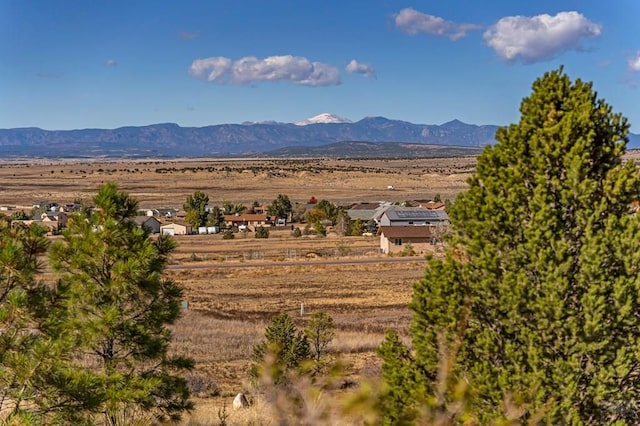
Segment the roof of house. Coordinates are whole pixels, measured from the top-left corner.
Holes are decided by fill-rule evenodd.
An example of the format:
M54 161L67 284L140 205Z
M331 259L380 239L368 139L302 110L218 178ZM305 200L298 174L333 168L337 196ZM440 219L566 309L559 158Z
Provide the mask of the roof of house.
M426 202L419 202L420 207L432 210L437 210L444 209L445 207L445 203L443 202L428 201Z
M191 228L192 226L192 225L187 223L181 222L170 222L172 223L167 223L163 225L161 225L161 228L168 228L176 226L182 226L180 227Z
M446 212L441 210L431 210L420 207L415 208L399 207L393 207L384 211L383 215L386 215L392 221L420 220L431 221L448 221L449 218Z
M373 203L364 202L352 205L347 211L347 213L352 221L358 219L365 221L367 221L375 217L377 209L382 205L379 203Z
M236 222L240 221L244 222L267 221L267 214L241 214L239 215L224 215L224 221Z
M435 236L435 226L381 226L378 230L378 234L382 235L387 238L430 238Z
M373 210L377 209L380 205L380 203L362 202L363 203L358 203L351 206L349 210Z
M144 225L147 221L152 220L154 220L159 223L158 219L152 216L135 216L133 219L136 224L136 225L140 226Z
M383 212L389 208L393 206L389 203L362 203L350 208L347 212L349 216L352 220L360 219L366 221L373 219L377 220L381 217ZM357 206L363 206L361 207L356 207Z

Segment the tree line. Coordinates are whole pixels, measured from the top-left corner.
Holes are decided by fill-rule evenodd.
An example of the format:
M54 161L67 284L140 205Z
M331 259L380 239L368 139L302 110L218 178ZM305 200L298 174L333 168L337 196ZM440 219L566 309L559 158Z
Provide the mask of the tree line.
M348 207L340 206L325 199L318 201L313 197L308 204L294 204L286 194L279 194L265 209L274 222L278 219L287 219L296 222L306 222L304 233L309 234L326 235L325 223L334 226L338 235L360 235L375 228L375 223L366 222L359 219L352 221L347 213ZM252 213L261 205L256 201L249 207L227 201L220 206L209 206L209 195L201 191L196 191L192 194L188 195L183 206L185 213L185 221L195 228L207 226L222 226L224 222L224 216L247 213ZM256 237L261 238L268 238L268 231L264 227ZM228 234L226 238L233 238L232 234Z

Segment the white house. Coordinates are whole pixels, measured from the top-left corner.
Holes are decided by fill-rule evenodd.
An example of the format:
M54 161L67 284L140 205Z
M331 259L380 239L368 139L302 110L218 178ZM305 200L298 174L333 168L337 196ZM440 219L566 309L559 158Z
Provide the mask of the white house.
M379 226L406 226L445 225L449 225L449 218L447 214L444 210L431 210L419 207L407 207L393 206L383 211L379 219Z

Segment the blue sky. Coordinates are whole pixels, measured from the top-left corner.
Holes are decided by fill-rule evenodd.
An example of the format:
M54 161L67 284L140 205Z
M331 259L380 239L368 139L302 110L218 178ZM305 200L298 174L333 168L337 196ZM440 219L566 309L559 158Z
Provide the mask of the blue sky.
M563 64L570 77L593 81L596 92L631 121L633 132L640 133L640 1L550 0L442 0L438 1L328 0L317 2L298 0L173 1L97 0L0 0L0 128L37 127L48 129L111 128L169 122L192 126L272 120L291 123L326 111L356 121L366 116L380 116L426 124L440 124L455 118L474 124L507 124L519 120L519 105L536 77Z

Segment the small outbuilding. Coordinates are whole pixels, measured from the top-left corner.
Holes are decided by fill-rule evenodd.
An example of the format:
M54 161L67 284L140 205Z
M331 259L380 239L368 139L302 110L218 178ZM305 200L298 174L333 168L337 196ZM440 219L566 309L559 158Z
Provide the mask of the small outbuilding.
M163 235L187 235L192 233L192 227L190 224L182 223L171 223L160 226L160 233Z

